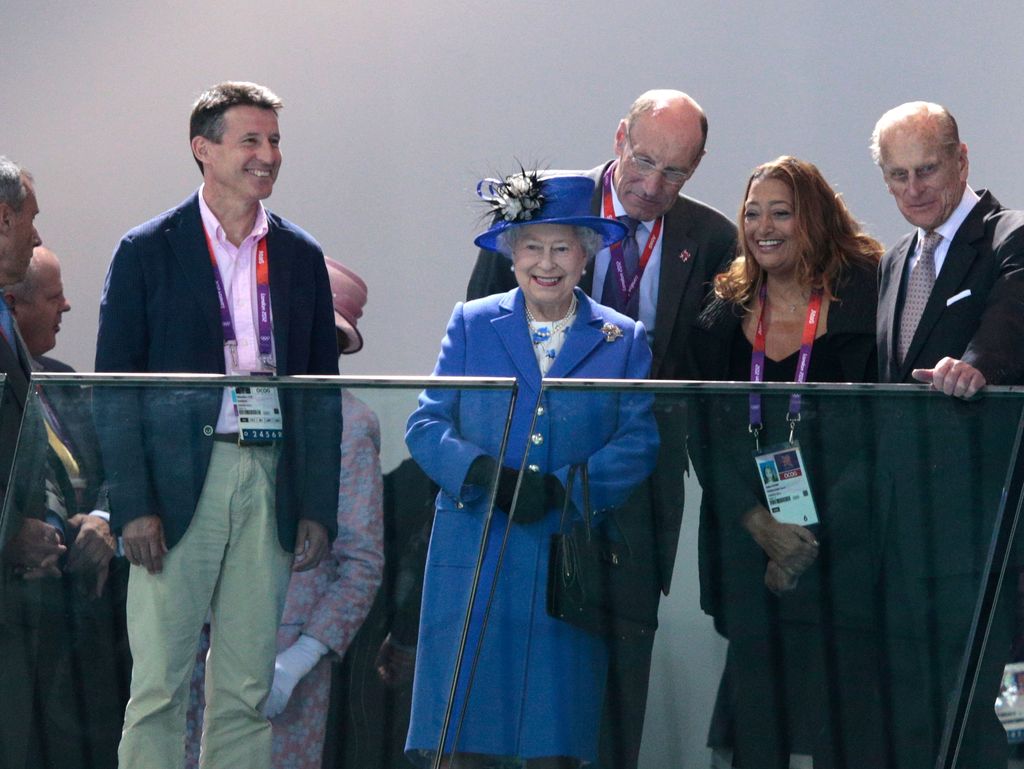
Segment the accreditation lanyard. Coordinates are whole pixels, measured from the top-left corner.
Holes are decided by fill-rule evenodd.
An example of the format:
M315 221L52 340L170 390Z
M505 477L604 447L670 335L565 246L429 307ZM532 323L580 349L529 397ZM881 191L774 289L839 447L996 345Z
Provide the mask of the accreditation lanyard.
M623 307L627 306L638 287L646 266L649 261L660 236L663 224L663 217L658 217L653 226L644 248L640 255L637 270L630 279L626 274L626 266L621 241L609 246L610 258L608 269L613 271ZM611 164L605 173L603 179L603 217L616 220L611 188L612 174L615 164Z
M807 379L813 346L819 321L822 298L822 290L813 290L809 301L796 370L795 383L804 383ZM767 302L767 290L766 283L762 283L759 293L761 306L751 358L750 378L751 382L764 382L765 354L766 343L765 310ZM749 429L758 444L758 436L763 426L761 394L753 391L749 397ZM801 398L800 393L793 393L790 398L787 420L790 425L790 442L793 441L796 424L800 420Z
M273 368L272 357L272 325L270 312L269 263L266 235L258 241L256 249L256 283L258 348L260 359L268 368ZM226 291L209 235L204 226L205 234L214 275L225 345L229 348L233 367L238 369L237 340Z

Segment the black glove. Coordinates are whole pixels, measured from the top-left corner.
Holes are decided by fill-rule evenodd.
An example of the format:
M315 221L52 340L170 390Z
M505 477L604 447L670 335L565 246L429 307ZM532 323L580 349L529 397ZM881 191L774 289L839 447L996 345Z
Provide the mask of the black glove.
M551 508L556 507L560 510L564 500L564 489L557 477L527 470L523 474L513 518L514 522L524 524L531 523L541 520ZM496 506L505 511L510 511L518 475L517 471L503 466L500 471L496 501Z
M542 519L548 510L554 508L561 510L564 504L565 493L564 488L556 476L534 472L528 470L524 472L514 517L514 521L520 523L531 523ZM464 483L468 485L489 486L495 477L496 462L491 456L481 455L474 460L467 472ZM503 466L500 470L495 504L501 510L509 512L511 508L519 471Z

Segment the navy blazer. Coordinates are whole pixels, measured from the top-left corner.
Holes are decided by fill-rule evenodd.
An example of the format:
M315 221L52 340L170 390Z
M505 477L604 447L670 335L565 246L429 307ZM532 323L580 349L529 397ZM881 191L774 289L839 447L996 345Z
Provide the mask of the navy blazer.
M196 192L180 205L125 234L113 255L101 301L96 360L97 372L154 373L224 373L223 337L213 272ZM187 530L205 481L222 394L221 388L166 388L154 386L104 389L96 400L97 424L110 490L112 524L119 530L131 519L150 514L161 515L168 547L172 547ZM329 281L320 247L305 231L269 211L267 240L274 338L278 375L336 375L338 354ZM332 538L336 533L341 424L340 401L335 391L279 389L285 432L277 479L278 536L285 550L293 550L298 519L305 518L323 523Z

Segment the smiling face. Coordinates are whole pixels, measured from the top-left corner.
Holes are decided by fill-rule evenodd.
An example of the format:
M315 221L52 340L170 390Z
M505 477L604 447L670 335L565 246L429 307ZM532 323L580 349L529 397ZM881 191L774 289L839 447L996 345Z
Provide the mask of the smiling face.
M967 146L962 143L951 146L944 140L940 125L934 117L920 117L916 116L890 126L881 134L879 139L880 165L887 187L895 199L900 212L908 222L927 231L934 230L949 218L961 200L967 180L968 167Z
M251 206L270 196L281 165L280 136L277 116L273 110L244 105L232 107L223 114L224 131L220 142L215 142L203 136L195 136L192 141L193 152L202 164L207 196L227 204L242 207Z
M527 306L536 319L553 321L561 318L567 313L570 306L573 289L580 279L586 260L586 253L573 226L554 224L536 224L519 227L512 250L512 257L515 277L524 294Z
M799 259L798 231L792 191L787 184L778 179L761 177L754 180L750 185L744 206L743 219L743 229L747 253L755 259L760 267L769 275L787 276L795 272Z

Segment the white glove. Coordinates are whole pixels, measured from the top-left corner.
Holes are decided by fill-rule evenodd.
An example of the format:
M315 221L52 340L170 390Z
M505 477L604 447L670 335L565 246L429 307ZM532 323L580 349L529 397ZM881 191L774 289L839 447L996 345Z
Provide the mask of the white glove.
M271 691L263 707L263 715L267 718L274 718L284 710L296 685L317 663L323 655L327 653L328 647L316 639L306 635L301 635L294 644L277 655L275 662L275 669Z

